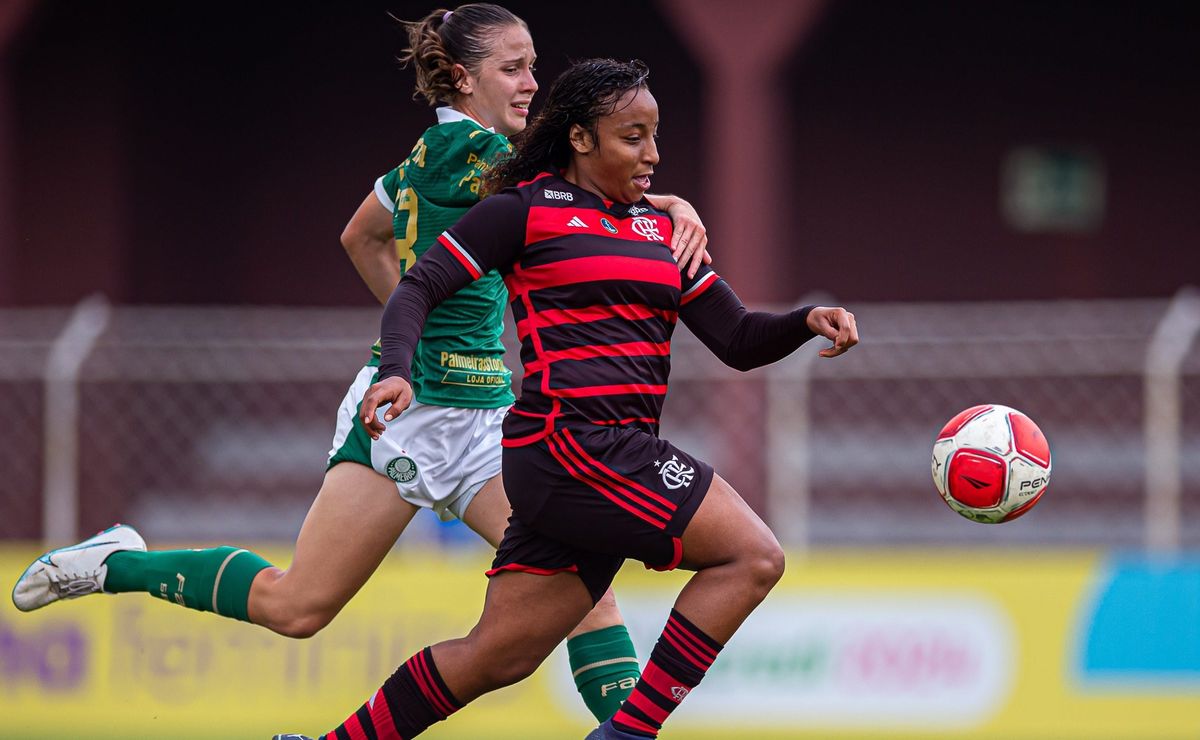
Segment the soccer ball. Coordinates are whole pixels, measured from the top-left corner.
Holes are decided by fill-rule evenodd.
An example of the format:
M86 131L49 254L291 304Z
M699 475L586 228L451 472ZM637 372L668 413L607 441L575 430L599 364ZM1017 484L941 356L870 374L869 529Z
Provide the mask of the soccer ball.
M1051 470L1051 455L1047 440L1036 424L1026 414L1006 406L990 404L971 407L954 416L941 430L933 446L932 473L936 488L950 508L966 518L983 523L998 523L1010 521L1024 514L1038 502L1047 487Z

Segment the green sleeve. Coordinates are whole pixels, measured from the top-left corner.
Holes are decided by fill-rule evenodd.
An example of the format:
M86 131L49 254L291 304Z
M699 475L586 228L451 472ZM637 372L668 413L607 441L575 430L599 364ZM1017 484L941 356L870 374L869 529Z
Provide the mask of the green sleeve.
M379 200L389 211L394 212L401 174L401 167L397 167L379 178L375 181L374 191Z

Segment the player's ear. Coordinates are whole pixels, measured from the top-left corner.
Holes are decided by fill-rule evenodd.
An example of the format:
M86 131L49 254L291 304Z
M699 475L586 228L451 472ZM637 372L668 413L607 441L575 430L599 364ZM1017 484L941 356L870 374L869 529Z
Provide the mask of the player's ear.
M579 154L589 154L594 148L595 144L593 136L586 128L579 124L573 124L570 129L568 137L571 145L574 151Z
M463 64L455 64L451 71L452 78L455 86L459 93L465 95L469 95L473 93L473 80L469 72Z

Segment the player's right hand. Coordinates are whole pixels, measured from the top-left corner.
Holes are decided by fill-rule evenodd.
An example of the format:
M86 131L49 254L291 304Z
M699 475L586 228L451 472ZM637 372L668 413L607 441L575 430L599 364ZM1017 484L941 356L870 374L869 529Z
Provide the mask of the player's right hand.
M409 382L395 375L371 385L363 397L360 407L360 416L366 430L373 440L378 440L386 428L384 422L393 420L410 405L412 398L412 389ZM382 422L376 414L378 407L390 405L384 413Z
M807 324L814 333L833 341L833 346L820 350L819 356L829 358L843 354L859 342L859 337L854 314L841 307L830 307L818 306L811 309L807 319Z

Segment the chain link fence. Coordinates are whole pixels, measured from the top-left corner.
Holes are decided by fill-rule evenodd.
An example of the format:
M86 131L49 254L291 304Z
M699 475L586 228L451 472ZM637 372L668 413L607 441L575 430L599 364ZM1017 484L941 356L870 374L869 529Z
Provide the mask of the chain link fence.
M710 461L792 546L962 545L1141 547L1147 540L1147 431L1157 423L1147 409L1147 358L1170 301L926 304L868 304L854 307L862 335L862 345L835 361L816 358L817 342L770 368L742 374L724 367L681 326L677 334L662 436ZM103 320L92 339L83 342L69 330L80 309L0 309L0 509L0 539L55 539L49 528L65 516L73 534L95 531L116 521L134 522L154 541L198 542L293 538L322 479L335 411L378 331L378 309L177 308L103 307ZM989 526L968 522L944 507L929 478L931 440L945 421L966 406L989 402L1014 406L1037 420L1051 442L1055 466L1049 491L1034 511L1011 525ZM1182 547L1200 547L1200 348L1186 336L1161 340L1182 354L1177 377L1178 496L1166 513ZM79 365L73 380L51 370L56 356ZM425 516L426 535L456 541ZM73 486L73 502L52 490L63 479ZM73 411L63 411L62 399L74 387Z

